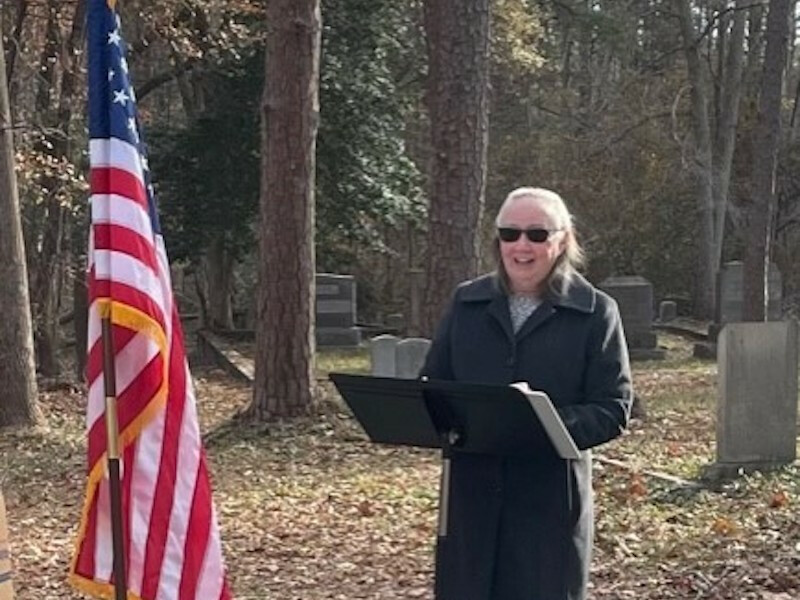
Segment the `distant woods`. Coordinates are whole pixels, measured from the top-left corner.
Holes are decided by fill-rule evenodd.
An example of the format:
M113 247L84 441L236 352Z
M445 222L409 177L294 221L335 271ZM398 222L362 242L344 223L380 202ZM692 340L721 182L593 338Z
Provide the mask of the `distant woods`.
M788 308L797 306L800 272L800 141L800 77L793 0L567 0L556 2L529 0L322 0L314 161L311 230L287 229L274 242L312 248L314 270L354 274L358 283L360 320L379 324L408 310L412 270L425 269L424 329L430 330L456 280L491 268L491 218L508 190L523 184L550 187L563 195L574 212L580 237L589 254L588 276L597 282L608 275L641 274L654 284L657 298L677 299L681 310L703 318L713 316L716 271L723 260L745 260L750 318L761 319L765 257L781 269ZM259 220L259 198L264 199L264 148L277 140L262 139L263 101L276 95L265 51L276 24L261 2L246 0L118 0L147 139L168 249L181 274L175 278L179 301L211 327L254 327L258 314L258 239L268 230ZM87 221L84 0L9 0L0 6L12 132L37 369L48 378L64 373L58 352L73 343L73 295L85 267Z

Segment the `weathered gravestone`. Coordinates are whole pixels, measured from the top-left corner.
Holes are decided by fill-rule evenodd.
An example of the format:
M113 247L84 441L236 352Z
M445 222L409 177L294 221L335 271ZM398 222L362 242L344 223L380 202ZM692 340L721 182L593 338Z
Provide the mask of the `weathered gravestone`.
M796 458L798 394L798 327L795 321L726 324L718 336L718 374L719 380L716 433L717 440L716 463L709 468L708 475L712 477L727 477L739 472L773 468L793 462Z
M663 300L659 305L659 321L662 323L667 323L677 318L677 302L670 300Z
M412 338L402 339L392 335L385 335L374 336L370 341L371 365L371 375L381 377L393 377L407 379L417 378L422 367L431 344L430 340L422 338Z
M731 261L722 265L718 275L718 294L716 310L716 322L721 326L728 323L742 322L743 306L743 280L744 270L742 261ZM767 307L767 321L776 321L781 319L782 285L781 275L776 265L770 264L768 279L768 289L769 297Z
M727 323L738 323L742 321L744 296L743 292L744 270L742 261L731 261L724 263L717 274L717 280L718 292L716 298L714 321L708 328L709 338L708 342L699 342L694 345L694 356L698 358L707 358L714 359L717 352L717 339L720 331ZM781 307L782 301L782 279L776 265L770 263L768 278L768 290L767 321L776 321L781 319L782 313Z
M400 339L396 336L384 334L371 338L370 343L371 369L371 375L378 377L396 377L396 366L397 346Z
M657 348L657 337L652 328L653 320L653 291L652 284L644 278L639 276L620 276L607 278L600 284L600 288L614 298L618 304L631 359L659 359L664 357L664 350Z
M322 273L317 273L316 278L316 327L315 332L317 344L321 346L358 346L361 340L360 330L356 325L356 284L353 276Z
M423 338L407 338L398 343L396 349L396 378L413 379L418 377L420 370L424 364L427 353L431 345L431 341Z

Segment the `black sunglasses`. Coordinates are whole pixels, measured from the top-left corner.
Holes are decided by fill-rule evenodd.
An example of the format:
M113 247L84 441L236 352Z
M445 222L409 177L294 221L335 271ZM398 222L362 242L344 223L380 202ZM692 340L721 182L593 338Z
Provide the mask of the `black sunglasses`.
M524 230L510 227L498 227L498 238L504 242L514 242L518 240L523 233L524 233L530 242L537 243L542 243L547 241L552 233L559 231L561 229L532 228Z

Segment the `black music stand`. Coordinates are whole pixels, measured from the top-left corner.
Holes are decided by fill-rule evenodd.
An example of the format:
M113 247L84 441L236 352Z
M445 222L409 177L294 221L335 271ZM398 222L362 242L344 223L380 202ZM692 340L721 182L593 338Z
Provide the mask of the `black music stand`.
M505 386L422 379L401 379L337 373L331 373L330 378L372 442L378 443L442 449L442 477L440 491L438 536L447 537L449 494L450 461L454 451L501 456L554 455L566 460L579 459L579 451L546 394L530 390L526 385Z

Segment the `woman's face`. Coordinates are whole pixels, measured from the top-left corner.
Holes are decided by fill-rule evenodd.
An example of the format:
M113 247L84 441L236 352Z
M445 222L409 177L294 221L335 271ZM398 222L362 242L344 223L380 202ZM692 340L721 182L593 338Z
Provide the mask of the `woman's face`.
M547 212L542 209L534 197L524 196L515 199L504 209L499 221L499 229L522 230L515 241L504 241L502 237L515 237L516 232L500 232L500 253L502 262L509 279L512 293L527 294L541 294L542 286L552 270L556 261L565 249L565 231L557 229L557 225ZM525 231L546 229L549 234L546 240L539 242L531 241ZM536 236L536 231L530 235Z

